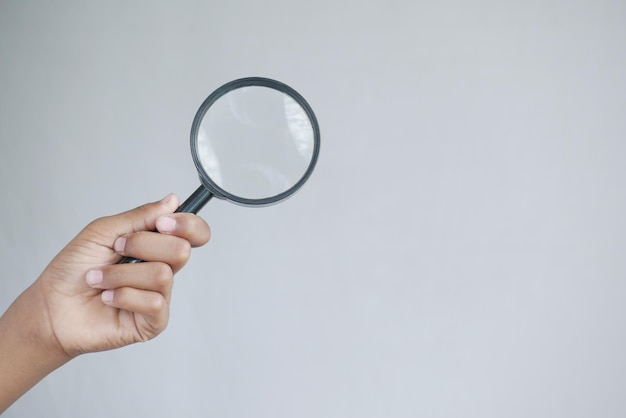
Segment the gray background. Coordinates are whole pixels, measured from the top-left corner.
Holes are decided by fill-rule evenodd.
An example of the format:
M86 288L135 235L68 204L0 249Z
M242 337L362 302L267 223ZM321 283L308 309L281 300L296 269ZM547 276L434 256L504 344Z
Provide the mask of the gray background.
M135 417L140 416L295 417L622 417L626 415L625 255L626 7L622 1L338 1L56 1L0 0L0 254L2 265L0 304L2 311L41 271L49 261L88 221L157 199L174 190L182 199L199 185L188 150L188 132L197 107L215 87L241 76L268 76L291 84L309 100L320 120L323 144L319 167L301 193L281 205L255 210L213 201L202 213L214 229L211 244L195 252L186 270L177 275L170 326L157 340L111 352L86 355L52 374L5 413L6 417Z

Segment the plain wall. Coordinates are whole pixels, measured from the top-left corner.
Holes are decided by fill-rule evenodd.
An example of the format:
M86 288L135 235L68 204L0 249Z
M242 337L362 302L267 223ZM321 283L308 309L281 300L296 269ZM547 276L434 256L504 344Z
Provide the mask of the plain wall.
M0 308L2 312L40 273L52 257L90 220L159 199L171 191L184 198L199 185L189 151L188 134L196 109L211 91L231 79L254 75L275 78L293 86L309 100L321 123L322 147L318 168L301 192L281 205L256 210L213 201L201 213L214 229L211 244L194 252L188 267L176 277L170 326L158 339L111 352L85 355L52 374L5 412L6 417L345 417L626 417L626 279L626 5L620 1L426 1L387 0L81 1L1 0L0 5Z

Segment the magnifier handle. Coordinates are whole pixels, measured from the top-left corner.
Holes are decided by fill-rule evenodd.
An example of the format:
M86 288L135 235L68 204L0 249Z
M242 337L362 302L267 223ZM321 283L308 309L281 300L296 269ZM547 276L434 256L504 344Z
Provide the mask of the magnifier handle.
M202 185L180 205L174 213L191 213L196 214L210 201L213 196L213 194Z
M174 213L191 213L196 214L210 201L213 196L214 195L202 185L180 205ZM143 262L143 260L138 259L131 257L125 257L118 262L118 264L136 263Z

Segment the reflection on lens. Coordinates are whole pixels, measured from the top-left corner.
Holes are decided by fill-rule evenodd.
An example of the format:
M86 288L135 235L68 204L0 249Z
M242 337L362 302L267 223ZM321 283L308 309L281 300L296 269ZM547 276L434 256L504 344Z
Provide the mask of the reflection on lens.
M205 171L209 174L215 183L219 184L223 184L221 173L220 164L216 154L212 147L211 143L206 136L206 132L204 130L200 130L198 134L198 153Z
M285 115L290 133L296 147L300 154L305 158L310 158L313 152L314 134L312 124L303 108L292 98L290 96L284 95L284 101Z
M199 125L197 141L198 157L203 170L218 187L232 195L247 199L265 199L281 194L297 184L305 174L313 158L314 142L314 130L305 110L292 97L272 88L257 86L250 86L236 89L223 95L214 102L206 112Z

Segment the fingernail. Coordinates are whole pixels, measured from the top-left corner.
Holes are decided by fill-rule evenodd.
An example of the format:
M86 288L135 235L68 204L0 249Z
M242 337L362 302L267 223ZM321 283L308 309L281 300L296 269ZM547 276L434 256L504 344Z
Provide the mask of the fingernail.
M163 216L159 218L158 218L156 222L157 229L161 232L172 232L175 230L176 224L176 220L173 218L167 216Z
M126 242L126 237L122 237L124 236L117 238L115 242L114 243L114 250L119 254L123 254Z
M109 304L113 301L114 291L115 290L106 290L102 292L101 297L102 301L107 304Z
M91 270L87 272L86 277L86 282L91 286L99 285L103 280L103 272L100 270Z
M163 204L168 204L174 195L174 193L171 193L166 196L160 201Z

